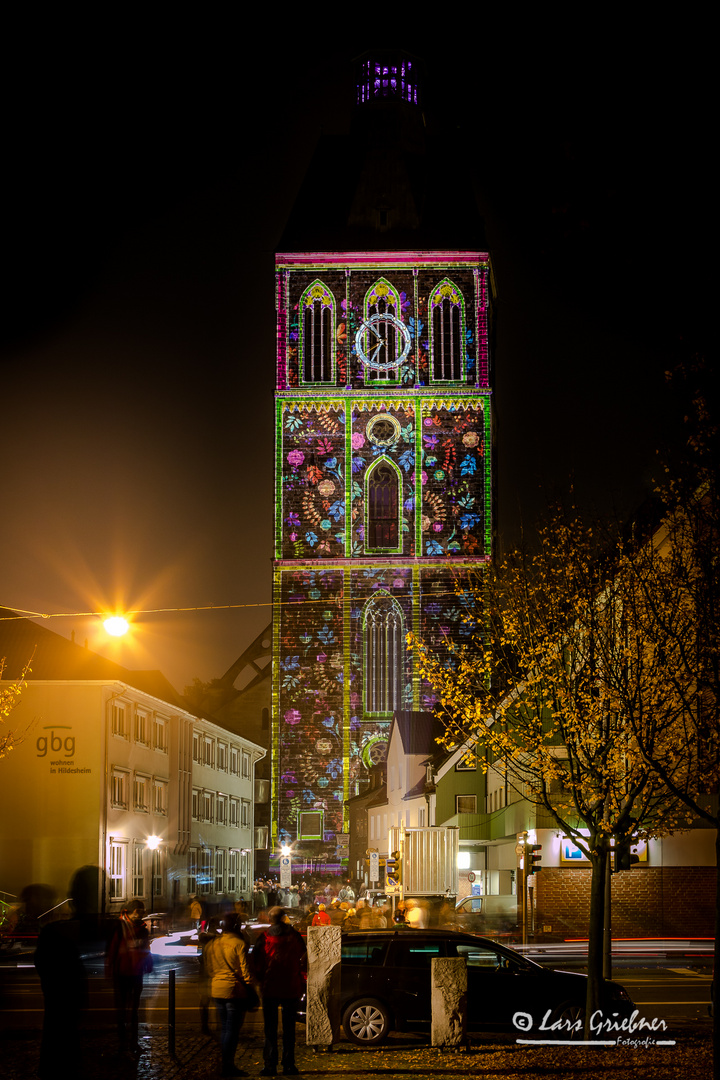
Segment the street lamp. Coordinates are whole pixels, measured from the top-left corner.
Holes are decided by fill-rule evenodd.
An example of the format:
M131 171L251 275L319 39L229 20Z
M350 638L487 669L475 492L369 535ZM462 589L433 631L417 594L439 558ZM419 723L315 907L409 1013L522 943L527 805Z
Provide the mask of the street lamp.
M125 635L129 629L129 624L127 620L121 616L115 615L105 619L103 625L107 633L112 636L119 637Z
M152 835L146 838L146 846L148 850L152 852L151 863L151 904L150 906L151 934L153 925L154 897L155 875L155 864L156 852L163 839L160 836Z

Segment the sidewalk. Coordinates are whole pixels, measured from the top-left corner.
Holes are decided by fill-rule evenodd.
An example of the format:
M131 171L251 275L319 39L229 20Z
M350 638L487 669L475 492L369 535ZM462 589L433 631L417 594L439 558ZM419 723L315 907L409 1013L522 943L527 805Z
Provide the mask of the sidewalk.
M677 1041L674 1047L609 1048L517 1046L509 1039L500 1042L491 1039L473 1044L467 1052L444 1052L430 1047L427 1040L409 1035L395 1035L381 1048L367 1052L343 1041L330 1053L316 1053L304 1044L298 1028L297 1065L302 1075L318 1080L329 1080L340 1075L355 1078L381 1077L385 1080L400 1080L407 1077L430 1078L481 1076L483 1080L526 1080L531 1076L540 1080L616 1080L620 1077L641 1080L706 1079L712 1074L712 1049L709 1025L686 1024L666 1034ZM185 1029L177 1032L175 1057L169 1056L166 1028L142 1024L140 1035L142 1051L138 1057L117 1057L114 1030L97 1030L87 1033L83 1041L84 1074L74 1068L72 1047L58 1046L57 1075L69 1074L76 1080L136 1080L217 1080L219 1073L218 1039ZM5 1034L0 1054L2 1080L28 1080L36 1075L40 1036L38 1030ZM262 1053L263 1038L258 1024L249 1025L236 1056L236 1064L252 1076L258 1076L263 1066Z

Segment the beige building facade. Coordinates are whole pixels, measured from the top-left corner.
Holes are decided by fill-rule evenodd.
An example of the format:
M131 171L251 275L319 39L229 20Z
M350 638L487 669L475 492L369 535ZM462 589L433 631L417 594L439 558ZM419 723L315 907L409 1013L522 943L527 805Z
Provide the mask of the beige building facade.
M60 903L67 898L69 881L80 866L97 865L105 871L101 910L114 912L135 897L160 913L186 905L188 896L198 894L211 904L251 898L254 873L255 767L267 752L259 745L183 708L181 700L158 672L130 672L23 619L25 633L36 640L32 670L10 722L21 739L0 764L0 898L10 902L30 884L50 884ZM17 676L12 644L0 642L8 659L5 675ZM42 678L65 668L68 678ZM18 650L23 658L29 654L24 642ZM89 677L71 677L75 671Z

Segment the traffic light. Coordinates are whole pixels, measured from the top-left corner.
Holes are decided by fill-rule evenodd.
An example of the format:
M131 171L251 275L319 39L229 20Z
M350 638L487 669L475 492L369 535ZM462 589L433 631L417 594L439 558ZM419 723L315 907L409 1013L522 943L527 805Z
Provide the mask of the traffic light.
M631 847L635 841L630 835L616 840L613 850L613 872L617 873L624 870L630 870L633 864L639 862L639 856L631 852Z
M526 844L526 868L528 876L540 872L543 868L540 864L542 857L540 853L542 850L542 845L536 844Z
M392 852L386 860L386 880L389 885L402 885L402 863L401 852L396 850Z

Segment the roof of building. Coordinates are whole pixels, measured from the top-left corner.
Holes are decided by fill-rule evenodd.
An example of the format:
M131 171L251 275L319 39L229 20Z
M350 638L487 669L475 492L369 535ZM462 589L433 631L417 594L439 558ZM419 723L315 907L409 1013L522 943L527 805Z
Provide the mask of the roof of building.
M281 252L320 251L400 251L486 248L485 228L466 170L457 167L460 135L449 121L443 101L434 110L427 92L420 98L401 100L399 81L388 85L388 64L397 72L404 59L413 63L413 71L421 78L422 61L406 52L393 57L367 54L356 59L356 73L348 92L357 96L347 132L321 135L277 250ZM361 92L362 70L367 63L376 71L386 68L385 86L365 97Z
M77 680L98 681L120 681L185 711L192 711L159 670L139 671L130 670L95 653L85 646L81 646L7 608L0 608L0 657L5 659L3 679L18 679L29 664L27 680L73 681Z
M446 752L441 749L438 739L444 734L444 726L435 714L423 712L397 712L394 716L388 741L392 739L394 730L400 736L405 754L423 757L429 759L437 757L440 752L443 756Z

